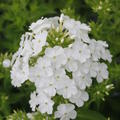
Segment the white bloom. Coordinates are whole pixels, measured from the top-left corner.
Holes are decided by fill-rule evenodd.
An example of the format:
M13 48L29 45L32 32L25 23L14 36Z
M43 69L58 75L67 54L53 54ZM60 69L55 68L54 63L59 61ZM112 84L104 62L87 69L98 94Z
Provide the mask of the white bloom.
M105 79L108 79L108 74L107 65L104 63L100 63L99 65L99 69L97 73L97 80L98 82L102 82L104 78Z
M87 87L90 87L92 83L92 80L89 74L87 74L83 75L79 74L79 71L73 74L73 79L74 79L76 84L79 88L83 90Z
M32 111L35 111L36 106L39 104L37 96L35 91L32 93L31 94L30 98L31 98L29 102L30 104L31 109L32 107Z
M105 42L101 41L97 41L93 39L90 41L90 47L89 45L92 54L92 58L94 61L98 61L101 57L103 60L109 60L107 61L111 62L111 57L113 56L111 56L109 51L106 49L108 46L109 45Z
M40 75L43 76L52 76L53 75L53 71L51 67L51 62L48 58L44 57L43 58L39 58L36 65L38 68L40 72Z
M75 119L77 115L76 111L74 110L75 108L75 106L71 104L61 104L57 107L57 111L55 113L55 118L60 118L60 120L66 120Z
M11 60L12 68L11 72L12 84L15 86L20 87L22 83L26 81L28 79L29 73L29 58L30 58L32 54L31 41L32 39L31 34L27 33L24 35L22 35L20 45L20 47L17 53L15 53L15 55L13 57L12 62Z
M108 60L110 63L112 60L112 56L109 51L110 50L104 50L103 49L101 58L105 60Z
M34 40L33 38L32 42L33 56L37 55L39 53L42 51L42 47L46 45L47 32L45 31L44 31L40 33L35 35Z
M33 33L37 34L44 30L50 29L50 27L54 26L55 28L58 24L58 17L54 17L51 19L52 18L47 19L47 18L42 19L42 18L36 22L31 24L30 29L31 31L32 29Z
M97 75L98 67L98 63L96 62L91 62L89 68L89 72L91 77L96 77Z
M74 27L74 31L79 32L80 30L80 29L88 31L92 30L90 28L90 27L85 24L81 24L80 21L76 21L73 19L68 18L70 17L64 16L62 14L62 20L64 17L65 21L64 19L64 24L65 28L69 29L69 30L73 30ZM73 31L71 31L71 32L72 32Z
M77 61L76 61L72 59L68 59L68 61L66 65L66 69L70 72L72 71L73 72L77 71L78 67Z
M90 63L88 59L85 63L79 63L78 66L78 70L72 74L77 73L83 75L88 74L90 70Z
M54 76L56 89L58 94L63 96L64 98L68 98L75 94L76 94L77 90L77 89L73 80L69 78L66 74L64 69L58 69L60 70L56 70Z
M61 66L66 64L67 60L66 61L66 57L64 53L64 49L63 48L59 46L55 46L54 48L47 48L45 52L45 56L51 59L51 60L53 64L53 66L55 66L57 68L61 67Z
M3 67L7 68L10 67L11 61L9 59L5 59L3 62Z
M52 114L54 102L48 97L43 95L43 96L40 95L39 97L40 103L38 107L38 110L42 113Z
M29 102L31 107L34 112L37 105L38 107L37 108L39 109L41 113L46 113L47 111L48 114L52 114L54 102L51 100L49 96L48 96L43 92L38 92L40 93L33 92L31 95L31 100Z
M53 71L51 67L51 61L45 57L41 58L38 59L36 64L34 65L36 66L30 67L30 68L29 72L30 70L29 79L33 82L34 82L38 80L40 80L41 77L49 77L53 75Z
M37 90L36 90L39 94L40 91L44 91L47 95L51 96L55 96L56 92L55 85L55 80L51 77L45 77L41 78L41 79L36 81L35 83Z
M29 73L28 59L26 58L17 58L16 62L15 63L12 68L11 73L12 84L15 86L20 87L22 83L23 83L28 79Z
M33 33L38 34L43 30L45 30L51 27L50 21L49 23L47 18L44 19L41 19L36 22L37 23L32 23L30 27L30 30L34 31L33 32Z
M90 50L89 50L87 45L82 42L78 41L74 42L72 47L73 51L72 50L73 54L72 52L73 55L72 55L74 59L78 60L82 63L86 62L87 59L90 58Z
M80 22L81 21L76 21L73 19L71 19L67 16L62 16L63 22L64 20L63 27L64 27L69 30L69 33L71 36L74 35L78 38L83 40L85 42L89 42L90 40L89 36L88 38L88 32L92 29L90 27L83 23L82 25Z
M76 94L77 93L77 89L75 84L74 81L66 77L66 79L65 77L63 82L62 80L62 85L59 85L63 87L57 89L57 93L60 95L61 95L65 98L70 98L71 96Z
M68 78L68 76L66 76L65 70L61 68L62 69L56 69L58 70L55 69L54 73L54 77L56 89L60 89L64 86L63 85L64 80Z
M108 44L100 40L98 41L89 38L88 33L90 31L90 27L85 24L75 20L68 17L63 14L62 13L60 17L42 18L36 22L31 24L30 28L31 32L26 32L21 38L20 46L17 52L13 56L11 63L12 68L11 73L12 84L15 86L20 87L22 83L23 83L27 80L29 80L35 85L36 89L32 94L29 102L32 109L32 111L38 110L42 113L52 114L53 110L54 101L53 96L56 100L56 94L64 99L68 99L68 104L62 104L57 107L57 111L55 113L55 118L60 118L60 120L66 120L75 119L76 115L75 106L69 103L70 102L78 106L78 107L82 107L85 101L89 100L89 96L86 91L86 87L90 87L92 84L92 78L97 79L98 83L103 81L104 79L108 79L108 75L107 66L104 62L100 64L100 60L111 62L111 55L108 49ZM74 41L67 46L69 47L62 48L61 43L65 45L70 41L66 38L70 38ZM10 62L6 59L3 63L3 66L8 67ZM54 37L50 41L46 40L49 35ZM51 47L50 42L54 42L54 46ZM56 30L57 34L54 34L54 30ZM58 35L63 31L63 34ZM52 29L53 33L51 35ZM58 43L55 45L56 41ZM37 62L32 62L35 60ZM31 61L33 64L31 65Z
M65 54L67 59L66 68L68 71L72 71L73 72L77 71L78 67L77 61L73 59L72 55L73 53L72 54L72 49L68 48L65 48Z
M75 94L76 95L70 96L72 97L68 99L73 103L75 103L78 107L82 107L84 105L84 101L87 101L89 98L88 93L84 91L80 90Z
M79 64L79 68L77 72L76 71L77 75L75 76L79 75L77 76L81 75L90 74L90 77L96 77L97 75L98 67L98 63L93 61L90 59L88 59L85 63L81 64ZM74 73L73 72L73 74L74 74Z
M30 67L29 72L29 77L28 77L31 82L37 82L35 81L40 80L41 76L42 77L39 71L39 68L36 66L32 67Z

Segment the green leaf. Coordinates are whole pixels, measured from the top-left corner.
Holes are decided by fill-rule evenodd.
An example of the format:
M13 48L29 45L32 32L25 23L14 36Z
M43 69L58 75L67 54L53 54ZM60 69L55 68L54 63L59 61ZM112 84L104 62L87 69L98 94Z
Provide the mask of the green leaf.
M78 114L76 120L79 120L77 119L82 120L107 120L104 116L99 113L95 111L83 109L82 109L78 111Z
M7 119L8 120L29 120L26 113L22 111L14 111L14 113L13 114L8 116Z

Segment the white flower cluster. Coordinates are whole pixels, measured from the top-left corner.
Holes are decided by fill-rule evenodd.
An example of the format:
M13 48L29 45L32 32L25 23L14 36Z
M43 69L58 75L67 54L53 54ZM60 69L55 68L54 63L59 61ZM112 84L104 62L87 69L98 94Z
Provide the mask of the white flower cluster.
M62 14L61 13L61 17L43 18L32 24L30 27L31 32L25 33L21 38L20 47L18 51L13 55L12 64L11 76L13 85L19 87L27 80L29 80L35 84L36 90L31 94L31 98L29 102L32 109L32 111L38 110L42 113L52 114L54 109L53 110L54 103L53 98L57 95L61 96L69 101L66 105L65 103L59 105L55 114L55 118L60 118L60 120L64 120L75 119L76 117L75 105L79 107L83 106L85 101L89 100L89 96L86 91L86 87L90 87L92 84L93 78L96 79L98 83L103 81L104 79L108 79L108 74L107 65L103 62L99 62L105 60L111 62L111 57L108 47L107 43L99 40L98 41L89 38L88 33L90 31L90 27L85 24L80 23L80 21L76 21ZM59 42L64 44L65 38L67 36L73 40L75 40L66 47L63 47L59 44L52 46L49 43L53 41L47 41L50 29L55 29L59 35L59 31L67 31L59 41ZM37 60L34 65L30 65L30 59L36 57L37 55ZM40 56L40 54L43 50L44 47L44 54ZM58 41L59 38L55 38L54 41Z

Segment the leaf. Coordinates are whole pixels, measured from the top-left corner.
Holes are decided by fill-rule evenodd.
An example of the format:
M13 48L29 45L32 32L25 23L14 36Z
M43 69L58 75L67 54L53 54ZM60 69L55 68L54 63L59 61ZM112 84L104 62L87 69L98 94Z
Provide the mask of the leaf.
M14 111L14 113L13 114L8 116L7 119L8 120L29 120L26 113L22 111Z
M78 111L78 115L76 119L76 120L80 119L78 120L107 120L104 116L99 113L95 111L83 109L82 109Z

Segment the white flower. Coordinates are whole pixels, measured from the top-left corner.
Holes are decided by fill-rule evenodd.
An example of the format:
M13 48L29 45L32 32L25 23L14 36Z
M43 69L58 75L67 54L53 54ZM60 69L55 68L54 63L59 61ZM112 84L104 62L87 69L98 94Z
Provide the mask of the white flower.
M61 69L55 71L54 76L55 82L55 86L58 94L63 96L64 98L68 98L75 94L76 94L77 90L76 86L73 80L69 78L66 74L64 69L61 68Z
M73 72L77 71L78 67L77 61L73 60L74 59L69 59L66 65L66 69L70 72L72 71Z
M40 80L41 76L42 77L39 71L39 67L35 66L34 67L30 67L29 72L29 77L28 77L31 82L37 82L35 81Z
M79 63L78 66L78 70L72 74L77 73L77 76L79 74L84 75L89 73L90 69L90 63L92 62L89 62L89 58L87 61L83 63Z
M9 59L5 59L3 62L3 67L7 68L10 67L11 61Z
M66 68L70 73L72 71L73 72L77 71L78 67L77 61L73 59L72 55L73 53L72 54L72 49L68 48L65 48L65 54L67 59Z
M102 55L101 58L105 60L108 60L110 63L112 60L112 55L111 55L109 50L106 49L102 51Z
M111 55L108 49L108 44L100 40L96 40L89 38L88 33L90 31L90 27L85 24L75 20L68 17L63 14L62 13L60 17L42 18L36 22L31 24L30 28L31 32L26 32L21 38L20 46L17 52L13 56L11 63L12 68L11 73L12 85L19 87L27 80L30 80L34 84L36 89L31 95L29 103L33 111L37 110L43 113L52 114L53 112L54 98L56 102L56 97L59 96L63 97L63 99L68 101L68 104L62 104L57 107L57 111L55 113L55 118L60 118L60 120L66 120L75 119L77 114L76 113L74 104L78 107L82 107L85 101L89 100L89 96L85 88L92 86L92 80L95 79L100 83L105 79L108 79L108 75L107 66L104 62L105 61L111 62ZM70 41L66 38L71 38L70 44L65 48L61 46L61 43L65 45ZM10 62L7 60L3 62L3 66L8 67ZM48 41L47 38L50 33L51 41ZM54 46L51 47L50 42L54 42ZM69 104L71 101L74 105ZM103 59L103 63L99 62ZM72 39L74 41L71 43ZM56 41L58 43L55 45ZM55 34L54 30L56 31ZM52 30L53 33L51 34ZM60 37L59 35L60 32ZM32 61L32 66L31 64Z
M39 93L41 91L45 91L43 92L50 96L55 96L56 92L55 86L55 82L54 78L50 77L42 77L41 79L36 81L35 83L37 90L35 90Z
M89 71L90 76L95 78L97 75L98 67L98 63L96 62L90 62Z
M91 28L85 24L81 24L80 21L76 21L73 19L68 18L70 17L64 16L62 14L62 19L64 20L61 20L65 22L64 23L65 28L69 29L70 30L72 31L69 32L73 32L72 30L74 30L74 31L79 32L80 30L84 30L89 31L91 30ZM74 28L75 29L73 29L73 28Z
M36 22L37 23L32 23L30 27L30 31L31 30L34 32L32 33L38 34L43 30L45 30L51 27L51 25L47 18L43 19L41 19Z
M42 51L42 47L46 45L46 41L47 35L48 33L45 31L44 31L40 33L35 35L33 40L32 41L33 57L34 56L41 52Z
M29 73L28 59L26 58L17 58L16 62L15 63L12 68L11 73L12 84L15 86L20 87L22 83L23 83L28 79Z
M36 106L39 104L37 96L35 91L32 93L31 94L30 98L31 98L29 102L30 104L31 109L32 107L32 111L35 111Z
M29 58L31 57L32 53L31 42L31 38L32 40L31 34L27 33L24 35L22 35L20 45L20 47L17 53L15 53L11 62L12 66L11 74L12 84L15 86L20 87L22 83L26 81L28 79L29 73Z
M54 69L54 77L56 81L62 80L66 75L65 69L64 68L60 68L58 69Z
M40 95L39 97L40 103L38 107L38 110L42 113L52 114L53 110L53 107L54 103L50 98L46 96L42 96Z
M38 93L34 92L31 94L31 100L29 102L31 107L34 112L35 110L36 106L37 108L41 113L45 113L52 114L54 102L50 99L50 97L45 94L45 93L41 91L41 92Z
M99 69L97 73L97 80L98 82L102 82L104 78L105 79L108 79L108 74L107 65L104 63L100 63L98 67L100 67L97 69Z
M87 59L90 58L90 50L89 50L87 45L82 42L78 41L77 41L73 43L72 50L73 48L72 53L73 51L72 55L74 59L78 60L82 63L86 62Z
M63 23L63 27L64 27L69 30L69 34L72 36L73 35L77 36L75 37L81 39L85 42L89 42L90 40L89 36L88 38L88 32L92 29L90 27L83 23L82 25L80 22L81 21L76 21L73 19L71 19L67 16L63 16L62 14L62 18L64 22Z
M45 52L45 56L51 59L51 60L53 64L53 66L55 66L57 68L61 67L61 66L66 64L67 60L66 61L66 57L64 53L64 49L63 48L59 46L55 46L54 48L47 48Z
M51 62L48 58L44 57L43 58L39 58L36 65L38 68L40 72L40 75L43 76L52 76L53 75L53 71L51 67Z
M29 68L30 70L29 69L30 72L29 77L32 82L37 81L35 80L40 80L41 77L49 77L53 75L53 71L51 67L51 61L45 57L40 58L38 59L36 64L35 65L35 66Z
M61 88L57 88L57 92L58 94L63 96L65 98L70 98L71 96L76 94L77 93L77 89L75 84L73 80L72 80L67 77L66 78L65 77L63 81L62 79L62 84L59 86L63 86Z
M109 45L105 42L98 40L100 41L97 41L93 39L90 41L90 47L89 45L92 54L92 58L94 61L98 61L101 57L103 60L109 60L107 61L111 62L111 57L113 56L111 56L109 51L106 49L108 46Z
M54 27L53 26L55 27L58 26L58 19L60 18L56 17L52 17L54 18L48 18L50 19L44 18L45 19L42 18L36 22L32 23L29 29L32 30L33 33L37 34L44 30L50 29L50 27Z
M87 87L90 87L92 83L92 80L89 74L84 74L86 75L81 74L83 75L79 74L79 70L77 74L77 72L73 74L73 79L74 79L76 84L79 88L83 90Z
M61 104L57 107L57 111L55 113L55 118L60 118L60 120L66 120L75 119L77 115L76 111L74 110L75 108L75 106L71 104Z
M82 107L84 105L84 101L87 101L89 98L88 93L84 91L80 90L75 94L76 95L70 96L72 97L68 99L73 103L75 103L78 107Z
M52 77L54 77L56 89L60 89L64 86L63 85L64 80L68 78L68 76L66 76L65 70L61 68L59 69L55 69L54 72L54 76Z
M96 77L97 75L98 67L98 63L93 61L90 59L88 59L85 63L81 64L79 64L79 68L78 71L73 73L73 74L76 73L78 74L75 76L79 75L77 76L81 75L90 74L91 77Z

